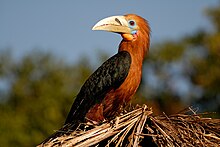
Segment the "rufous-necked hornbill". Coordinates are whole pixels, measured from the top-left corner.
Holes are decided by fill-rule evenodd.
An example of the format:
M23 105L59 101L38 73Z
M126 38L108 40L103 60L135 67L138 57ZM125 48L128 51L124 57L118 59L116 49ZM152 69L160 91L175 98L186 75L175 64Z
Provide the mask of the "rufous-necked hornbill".
M139 86L141 80L142 72L142 64L145 56L148 52L149 47L150 43L150 28L146 20L141 17L134 14L130 14L122 16L114 16L106 18L98 22L93 28L93 30L103 30L113 32L120 34L123 38L119 46L118 53L113 56L103 63L86 81L82 87L75 100L68 115L64 125L60 130L56 132L41 143L41 146L48 141L48 140L67 133L72 130L76 129L80 122L84 122L87 120L91 120L95 122L100 122L107 118L109 118L121 111L121 108L125 106L129 102Z
M145 56L148 52L149 47L150 43L150 28L147 21L138 15L132 14L121 16L113 16L100 20L91 30L102 30L117 33L122 36L122 40L119 46L118 53L113 56L103 63L86 81L82 87L76 98L66 119L65 124L74 123L84 122L88 119L96 122L100 122L106 118L109 118L113 116L118 112L120 112L121 107L124 107L131 99L137 90L139 86L141 80L142 74L142 64Z

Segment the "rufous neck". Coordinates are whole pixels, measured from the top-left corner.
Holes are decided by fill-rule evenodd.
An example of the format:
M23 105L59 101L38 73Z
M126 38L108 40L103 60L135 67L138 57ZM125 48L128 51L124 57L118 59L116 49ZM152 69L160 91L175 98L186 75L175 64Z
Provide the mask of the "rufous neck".
M146 54L148 53L149 47L150 43L149 45L150 39L149 41L149 36L144 37L138 36L141 37L133 41L123 40L121 42L119 46L119 52L122 51L126 51L130 53L133 57L139 58L143 61Z

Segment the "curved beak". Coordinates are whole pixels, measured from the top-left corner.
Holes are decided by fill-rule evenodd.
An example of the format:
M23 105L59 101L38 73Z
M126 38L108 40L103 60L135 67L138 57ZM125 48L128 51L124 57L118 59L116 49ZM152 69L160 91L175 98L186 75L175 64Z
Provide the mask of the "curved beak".
M102 30L112 32L119 33L123 33L130 34L131 31L128 25L128 23L124 16L110 16L112 17L108 17L103 19L96 23L94 27L93 26L92 30Z

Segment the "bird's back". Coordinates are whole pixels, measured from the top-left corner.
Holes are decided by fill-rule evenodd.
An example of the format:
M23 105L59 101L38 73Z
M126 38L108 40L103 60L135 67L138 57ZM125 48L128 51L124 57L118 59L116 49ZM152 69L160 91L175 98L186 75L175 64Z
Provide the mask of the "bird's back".
M65 124L74 122L75 123L80 122L84 122L86 115L89 111L92 107L93 109L96 104L101 104L105 97L108 92L114 89L116 89L123 83L127 76L128 75L131 62L131 57L129 53L125 51L118 53L110 58L99 67L86 81L82 87L73 104L67 118L65 122Z

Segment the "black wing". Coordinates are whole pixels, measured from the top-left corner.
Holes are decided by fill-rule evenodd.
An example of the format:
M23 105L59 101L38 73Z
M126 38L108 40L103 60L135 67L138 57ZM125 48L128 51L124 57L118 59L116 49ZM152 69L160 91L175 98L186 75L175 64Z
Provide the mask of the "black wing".
M131 61L131 57L129 53L125 51L122 51L113 56L103 63L87 80L82 87L73 104L65 122L65 124L73 122L79 122L84 121L85 116L89 109L97 103L100 103L108 92L112 89L116 89L123 83L127 76L130 68Z

